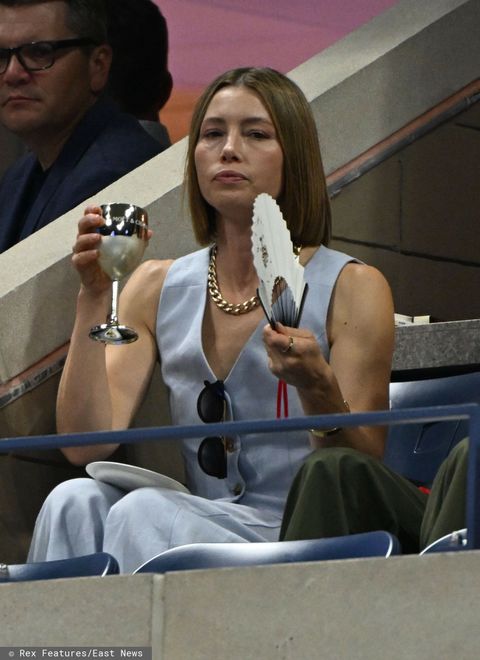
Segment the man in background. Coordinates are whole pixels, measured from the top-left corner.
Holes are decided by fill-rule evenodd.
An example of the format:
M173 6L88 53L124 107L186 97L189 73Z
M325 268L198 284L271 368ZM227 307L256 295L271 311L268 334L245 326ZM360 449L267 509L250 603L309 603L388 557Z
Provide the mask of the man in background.
M30 151L5 173L0 183L0 253L7 249L90 197L130 171L162 151L162 146L142 129L134 118L121 112L114 103L104 98L112 56L111 48L107 42L107 17L103 0L0 0L0 123L22 140Z
M159 121L159 113L169 99L172 89L172 77L168 69L168 30L166 21L157 5L151 0L105 0L108 18L108 39L113 51L113 57L107 91L123 110L137 117L143 127L164 147L171 145L166 127Z

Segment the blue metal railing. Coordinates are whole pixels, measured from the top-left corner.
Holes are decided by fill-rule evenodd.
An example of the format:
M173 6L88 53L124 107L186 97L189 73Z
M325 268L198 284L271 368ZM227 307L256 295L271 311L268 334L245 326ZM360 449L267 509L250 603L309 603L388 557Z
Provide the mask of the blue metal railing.
M480 549L480 507L475 504L480 501L480 408L479 404L465 404L404 409L377 412L306 416L294 418L223 422L208 424L208 435L239 435L252 433L281 432L316 428L401 425L463 420L467 421L470 441L467 486L467 507L466 516L468 532L467 549ZM0 440L0 453L30 449L40 450L74 446L116 443L123 444L134 444L140 442L202 438L205 434L206 424L136 428L117 431L107 431L5 438Z

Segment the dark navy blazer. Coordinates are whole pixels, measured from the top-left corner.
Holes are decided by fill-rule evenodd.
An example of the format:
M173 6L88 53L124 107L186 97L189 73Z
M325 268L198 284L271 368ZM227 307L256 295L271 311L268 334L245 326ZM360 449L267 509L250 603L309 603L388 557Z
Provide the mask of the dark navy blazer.
M162 151L162 146L143 129L135 118L122 112L110 101L100 99L86 114L76 128L47 174L36 199L24 217L20 217L24 195L39 164L34 154L28 153L13 164L4 175L0 183L0 253L57 218Z

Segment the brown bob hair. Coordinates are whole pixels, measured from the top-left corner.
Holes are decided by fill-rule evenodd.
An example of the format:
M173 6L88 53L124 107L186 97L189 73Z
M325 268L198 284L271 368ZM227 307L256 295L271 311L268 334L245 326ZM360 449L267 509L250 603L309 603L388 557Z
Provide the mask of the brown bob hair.
M284 75L270 68L238 68L222 74L207 87L196 104L191 123L185 171L186 188L195 236L200 245L207 245L215 240L216 230L215 209L205 201L200 191L195 164L195 149L199 138L201 126L208 107L215 94L223 88L229 86L245 87L257 95L270 115L284 156L283 189L277 200L291 233L293 244L300 246L328 245L331 234L331 212L315 122L309 105L303 93L297 85Z

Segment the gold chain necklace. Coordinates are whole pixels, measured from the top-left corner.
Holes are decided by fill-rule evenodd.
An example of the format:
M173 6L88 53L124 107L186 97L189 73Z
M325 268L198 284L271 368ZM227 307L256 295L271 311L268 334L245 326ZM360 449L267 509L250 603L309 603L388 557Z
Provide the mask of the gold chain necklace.
M226 313L234 315L240 315L250 312L258 306L260 302L257 295L252 296L251 298L241 303L234 304L227 301L222 297L218 284L217 278L216 263L217 247L215 244L211 250L208 271L208 290L211 297L214 302L219 309Z

